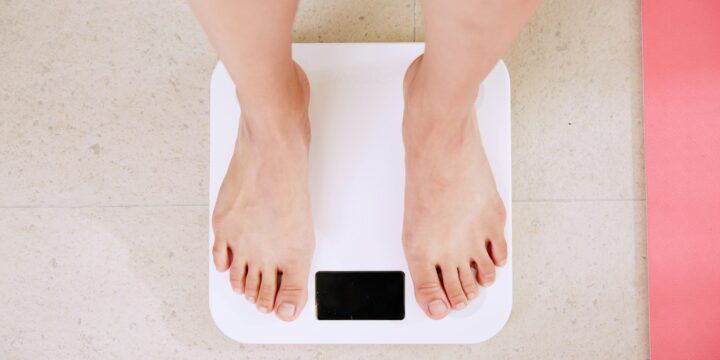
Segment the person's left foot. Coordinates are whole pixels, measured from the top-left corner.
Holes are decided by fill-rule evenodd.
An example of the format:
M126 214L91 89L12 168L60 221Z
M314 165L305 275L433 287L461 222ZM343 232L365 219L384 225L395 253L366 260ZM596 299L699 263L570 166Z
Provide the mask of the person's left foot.
M403 123L403 133L406 152L406 179L403 245L414 285L416 299L423 310L431 319L442 319L453 309L460 310L480 292L477 284L488 287L495 281L495 267L506 263L507 245L504 237L505 209L497 191L493 175L486 157L473 108L459 116L450 111L433 111L433 106L418 99L430 99L422 82L414 81L422 63L421 58L410 66L405 81L406 106Z

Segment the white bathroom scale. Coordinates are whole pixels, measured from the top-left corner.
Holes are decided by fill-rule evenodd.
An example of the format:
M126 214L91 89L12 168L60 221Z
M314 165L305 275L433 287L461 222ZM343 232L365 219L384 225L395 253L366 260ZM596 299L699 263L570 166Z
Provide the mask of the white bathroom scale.
M408 65L425 49L422 43L371 43L365 44L293 44L293 57L307 73L311 85L310 118L312 129L310 156L310 184L316 241L316 249L309 278L308 302L300 316L293 322L283 322L273 314L262 314L241 295L234 293L228 281L228 273L216 272L212 262L213 229L209 228L209 305L212 316L219 329L230 338L243 343L365 344L384 344L477 343L490 338L500 331L510 316L512 304L512 248L510 87L508 70L500 61L483 83L476 104L482 137L501 197L507 210L506 236L509 256L505 266L497 269L496 282L489 288L481 288L480 294L461 311L453 311L443 320L430 320L416 303L411 279L401 245L404 185L404 152L401 134L403 107L403 77ZM213 211L217 195L233 151L240 114L233 83L222 63L218 64L212 76L211 91L210 172L209 217ZM355 293L352 304L343 300L348 293Z

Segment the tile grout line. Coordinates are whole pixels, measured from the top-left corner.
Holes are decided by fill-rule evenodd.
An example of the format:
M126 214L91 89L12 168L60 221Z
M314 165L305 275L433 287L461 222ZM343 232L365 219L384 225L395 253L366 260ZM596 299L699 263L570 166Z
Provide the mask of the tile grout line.
M87 205L65 206L50 205L48 206L40 205L34 206L30 205L8 206L0 206L0 210L25 209L92 209L115 208L159 208L182 207L194 208L201 207L208 207L209 203L198 203L194 204L131 204L109 205ZM647 200L643 198L631 198L629 199L521 199L511 201L514 203L585 203L598 202L602 203L613 202L643 202Z
M46 206L41 205L35 206L30 205L18 206L0 206L0 210L11 209L91 209L114 208L156 208L179 207L207 207L210 205L206 203L204 204L131 204L109 205L87 205L65 206L52 205Z

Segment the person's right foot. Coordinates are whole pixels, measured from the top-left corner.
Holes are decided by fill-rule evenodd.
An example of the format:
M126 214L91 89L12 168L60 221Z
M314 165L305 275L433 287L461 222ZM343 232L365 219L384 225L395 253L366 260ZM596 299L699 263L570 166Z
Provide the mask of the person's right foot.
M309 87L305 74L297 67L297 76L288 86L296 96L290 99L278 99L277 106L261 114L243 114L233 156L219 193L212 220L215 237L213 251L214 263L218 271L230 270L230 283L235 292L242 294L262 312L267 313L274 311L281 320L292 321L300 314L307 300L307 280L315 243L310 205L308 178L308 153L310 134L308 117Z

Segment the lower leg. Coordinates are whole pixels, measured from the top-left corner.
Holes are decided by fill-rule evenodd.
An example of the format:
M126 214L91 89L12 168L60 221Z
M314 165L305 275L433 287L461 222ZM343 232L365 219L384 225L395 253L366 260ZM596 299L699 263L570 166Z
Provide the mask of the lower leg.
M537 0L459 0L437 1L425 0L422 5L426 20L426 52L409 67L405 81L405 108L403 131L406 153L406 185L403 242L419 305L431 318L438 319L446 316L450 309L461 309L478 294L478 286L489 286L495 281L495 266L503 265L508 254L504 236L505 212L488 163L477 126L474 107L480 83L494 67L535 7Z
M459 109L460 105L471 106L476 98L479 85L500 59L531 14L539 0L453 0L441 1L423 0L422 5L425 16L426 38L426 50L414 81L418 84L413 89L413 95L419 105L438 107L451 105Z
M298 79L298 69L292 59L291 50L293 20L297 9L297 0L280 1L228 0L190 0L191 6L235 84L238 98L245 117L253 118L282 118L287 116L286 112L291 109L302 109L306 106L303 101L302 85ZM281 125L258 120L253 126L277 126Z
M233 80L242 112L242 117L234 152L225 178L220 189L213 217L215 240L213 251L214 264L219 271L230 270L230 284L237 293L242 294L262 312L275 312L283 320L294 320L299 314L307 300L307 280L314 244L307 177L309 136L309 122L307 116L309 90L306 76L291 58L291 32L297 1L211 0L190 0L192 7Z

